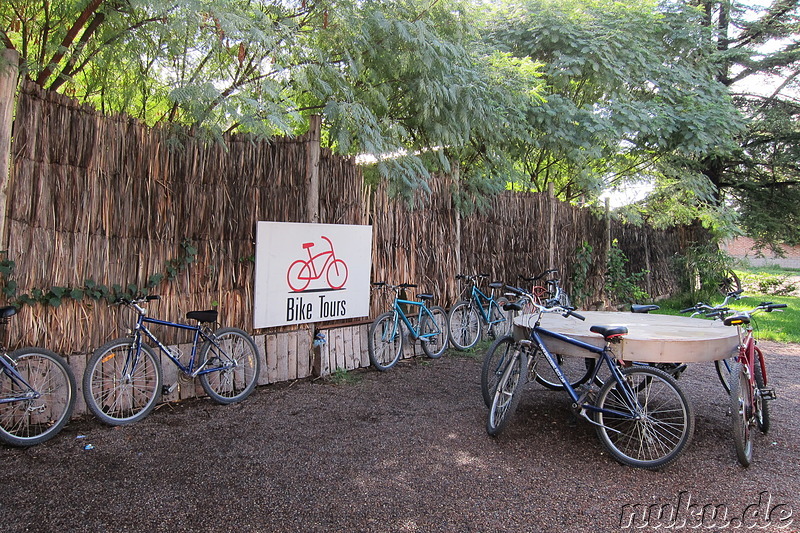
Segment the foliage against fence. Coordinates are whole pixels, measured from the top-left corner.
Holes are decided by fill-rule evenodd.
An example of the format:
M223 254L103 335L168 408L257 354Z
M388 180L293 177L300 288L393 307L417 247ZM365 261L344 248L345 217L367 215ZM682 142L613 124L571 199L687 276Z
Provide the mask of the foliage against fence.
M163 296L154 313L176 321L186 312L218 304L222 323L252 330L253 269L255 223L259 220L306 222L310 135L291 139L257 140L241 136L226 136L223 143L206 143L188 133L148 127L123 115L108 117L64 97L26 84L18 99L7 216L8 258L17 264L11 276L21 292L52 287L85 288L88 279L97 284L145 287L177 257L186 252L180 243L188 241L196 251L191 264L171 281L158 279L152 291ZM448 175L432 179L430 196L421 195L413 209L401 200L392 200L385 185L369 190L353 160L322 150L319 162L320 223L373 224L373 280L417 283L426 291L440 294L439 303L446 306L458 298L455 273L482 271L513 282L519 274L532 275L551 265L560 269L568 289L575 249L585 240L596 250L589 282L597 298L601 293L606 222L593 214L538 194L507 193L492 200L491 209L462 218L451 200L458 182ZM115 335L132 318L83 294L79 301L67 297L60 306L32 305L13 319L10 337L14 345L40 344L64 353L86 353ZM670 256L691 241L694 230L686 229L663 232L614 224L610 231L630 257L632 269L650 268L653 294L668 292L673 285Z

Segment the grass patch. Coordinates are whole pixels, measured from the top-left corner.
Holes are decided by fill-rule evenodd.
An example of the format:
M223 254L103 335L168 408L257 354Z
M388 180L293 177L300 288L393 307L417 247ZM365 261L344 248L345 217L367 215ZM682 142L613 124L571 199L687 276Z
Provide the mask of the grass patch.
M756 295L740 299L730 304L730 308L743 311L749 310L765 301L776 303L785 303L788 307L781 311L774 311L769 313L761 312L755 315L753 320L757 339L770 340L778 342L795 343L800 343L800 298L791 296ZM674 315L680 315L680 310L693 304L684 305L685 301L685 298L674 298L657 302L662 308L655 313ZM706 302L712 305L719 305L723 300L721 296L716 301Z
M335 385L352 385L362 382L363 376L359 373L349 371L340 367L339 367L329 375L327 381Z
M750 267L735 271L741 282L746 294L760 294L780 296L796 295L800 284L792 279L798 277L798 269L788 269L779 267L774 265L765 267Z
M488 349L494 341L494 339L482 338L475 346L468 350L462 351L455 348L451 344L447 351L448 355L455 357L461 357L482 360Z

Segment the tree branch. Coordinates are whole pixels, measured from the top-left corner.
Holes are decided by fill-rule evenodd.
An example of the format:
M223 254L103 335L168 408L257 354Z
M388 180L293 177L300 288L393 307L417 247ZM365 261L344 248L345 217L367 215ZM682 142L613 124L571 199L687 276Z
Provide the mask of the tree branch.
M106 0L91 0L84 10L72 26L67 32L59 47L44 69L40 72L36 80L37 84L42 87L60 61L63 59L67 49L69 49L80 31L92 15L95 14L99 6Z

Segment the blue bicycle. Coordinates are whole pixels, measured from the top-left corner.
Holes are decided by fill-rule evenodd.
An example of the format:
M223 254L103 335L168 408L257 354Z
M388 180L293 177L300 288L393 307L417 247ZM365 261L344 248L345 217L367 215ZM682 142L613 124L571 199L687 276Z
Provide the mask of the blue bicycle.
M486 427L489 434L495 437L508 424L520 400L522 389L531 374L536 375L536 365L542 362L550 366L570 398L572 409L594 426L603 445L617 461L630 466L647 469L658 469L676 460L691 440L694 429L694 416L689 402L673 378L663 371L649 366L618 367L611 345L629 331L625 326L591 326L590 331L602 335L606 342L603 348L542 328L540 322L543 313L559 312L566 316L585 319L571 308L557 307L548 308L535 304L538 315L530 329L530 337L514 343L494 370L496 378ZM570 384L555 355L550 352L543 339L548 337L567 343L599 359L584 387L577 389ZM611 374L597 390L595 383L597 374L604 365Z
M28 347L6 353L4 349L0 355L0 440L14 446L30 446L41 443L55 436L70 419L74 407L76 386L74 375L66 361L48 349ZM0 307L0 324L5 324L17 311L15 306Z
M485 325L489 338L499 338L509 333L513 325L513 314L502 307L509 301L504 296L495 297L495 291L503 287L503 283L495 282L488 284L492 292L488 296L478 288L478 281L489 276L485 274L469 275L458 274L455 279L467 281L471 286L469 297L456 303L451 309L448 318L448 328L450 339L454 347L460 350L467 350L473 347L479 342Z
M402 355L404 339L403 325L408 332L409 336L420 341L423 350L429 358L439 358L448 346L447 327L447 313L442 307L425 303L433 298L433 294L417 294L418 301L409 300L399 294L406 289L417 287L413 284L390 285L384 282L376 282L372 284L376 289L394 292L392 308L375 319L369 328L368 347L371 364L378 370L385 371L396 365ZM404 307L409 308L409 313L405 312Z
M142 419L152 411L162 394L169 394L177 387L178 382L168 386L162 384L162 371L159 359L151 347L142 341L147 337L189 379L198 377L205 392L217 403L227 404L243 400L252 392L256 384L260 368L259 352L252 338L245 332L236 328L221 328L213 330L207 325L217 322L217 310L193 311L186 314L186 319L197 321L197 325L183 324L150 318L141 303L159 299L154 295L130 300L122 298L116 302L136 311L137 319L131 335L113 340L98 348L89 360L83 378L83 391L88 409L102 421L111 425L129 424ZM192 336L192 348L186 363L181 361L182 355L178 349L165 346L148 328L148 324L164 326L190 332Z

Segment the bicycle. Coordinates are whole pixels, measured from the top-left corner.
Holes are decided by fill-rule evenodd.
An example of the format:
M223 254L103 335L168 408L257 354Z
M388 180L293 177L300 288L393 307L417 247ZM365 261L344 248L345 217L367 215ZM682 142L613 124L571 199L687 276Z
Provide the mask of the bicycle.
M645 469L659 469L675 461L690 442L694 432L694 415L691 405L675 380L665 372L650 366L633 366L621 369L610 346L628 332L627 327L592 325L589 331L602 335L606 345L601 348L540 327L541 318L544 313L558 312L566 316L584 319L571 308L559 307L547 308L538 304L536 322L530 329L530 338L514 343L514 349L505 363L498 371L498 382L493 397L486 426L488 434L496 436L508 425L519 402L529 371L543 357L559 378L570 399L574 411L595 426L600 441L613 457L622 464ZM589 386L579 392L569 383L556 359L544 343L543 337L551 337L593 354L599 359L588 382ZM610 375L597 392L592 385L599 369L606 366Z
M369 330L368 343L369 358L373 367L380 371L386 371L396 365L402 355L404 341L403 324L413 339L418 339L426 355L431 358L439 358L448 346L447 327L447 313L442 307L425 303L433 299L433 294L417 294L418 301L413 301L400 296L400 291L410 288L416 288L414 284L405 283L398 285L390 285L384 282L371 283L375 289L394 291L393 303L391 309L378 316L372 323ZM417 307L416 315L408 316L402 306Z
M50 350L32 347L27 347L8 353L4 348L0 357L0 440L12 446L24 447L31 446L47 441L59 433L68 422L73 411L75 400L76 383L73 372L65 360ZM18 312L15 306L0 307L0 324L6 325L11 317Z
M253 339L243 330L228 327L212 330L209 324L217 322L217 310L193 311L186 314L187 320L197 321L197 325L186 324L150 318L142 303L161 299L155 295L130 299L119 299L114 303L131 308L137 314L135 325L130 335L110 341L97 349L89 360L83 378L83 391L88 409L103 422L112 425L125 425L141 420L153 410L161 395L170 393L177 387L178 382L168 386L162 384L162 368L156 353L143 339L149 339L178 369L183 376L192 379L197 377L207 395L217 403L228 404L244 400L255 388L260 369L260 355ZM163 326L192 333L191 353L185 365L180 359L182 355L178 349L165 346L149 328L148 324Z
M534 298L534 302L540 305L545 305L545 302L555 302L565 307L571 307L571 302L569 296L560 285L560 278L552 277L544 281L546 286L538 285L534 285L530 293ZM558 275L558 269L548 269L534 277L528 277L520 276L522 280L534 283L552 274Z
M473 347L480 341L483 331L483 326L487 327L487 334L492 338L498 338L509 333L513 324L513 315L504 311L502 307L508 300L504 296L495 298L495 291L503 287L502 283L496 282L488 283L491 291L488 296L478 288L478 282L480 278L487 278L488 274L465 275L460 273L455 279L464 280L471 285L469 298L458 301L451 309L448 316L447 325L449 336L453 346L460 350L467 350Z
M737 289L737 290L726 293L725 298L721 304L715 306L702 302L698 302L693 306L679 311L683 314L691 312L690 318L702 315L707 318L722 319L730 312L729 303L742 298L743 289ZM730 394L730 380L731 368L735 361L736 355L730 357L714 361L716 371L718 378L724 389L726 394Z
M763 354L756 344L753 332L752 315L762 311L769 312L787 307L787 304L776 304L769 302L763 302L753 309L736 313L724 319L723 323L727 326L737 326L740 338L738 355L731 369L730 392L732 427L737 458L744 467L751 465L753 450L753 439L751 428L756 426L764 435L769 431L770 423L768 401L776 399L774 389L767 388L768 383L765 359Z
M507 359L516 342L514 335L507 335L498 339L489 347L483 361L481 376L481 386L482 394L485 404L490 408L499 375L498 370ZM597 360L593 357L582 358L553 354L563 373L572 387L577 387L587 382L594 373ZM535 294L519 287L505 286L509 293L518 297L517 301L506 306L513 310L518 310L524 313L527 308L530 315L532 310L536 310L535 304L549 309L559 304L553 300L537 303ZM534 380L550 390L564 390L564 385L552 368L548 366L541 368L535 366L530 369Z
M287 283L294 292L301 292L305 290L312 280L320 279L325 274L327 283L330 289L341 289L346 283L348 276L348 269L346 263L336 257L332 241L327 236L320 236L329 244L329 250L312 255L311 249L314 247L314 243L305 243L301 246L308 252L308 259L298 259L291 264L287 272ZM317 263L321 258L325 258L321 268L317 269Z

